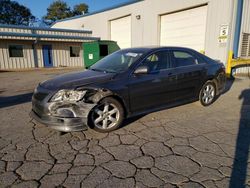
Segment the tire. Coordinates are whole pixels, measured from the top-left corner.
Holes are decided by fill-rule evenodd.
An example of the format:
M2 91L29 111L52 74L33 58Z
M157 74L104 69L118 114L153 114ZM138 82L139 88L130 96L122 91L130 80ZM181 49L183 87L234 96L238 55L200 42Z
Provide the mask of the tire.
M122 105L115 99L111 97L108 97L101 100L98 105L94 107L89 116L89 123L90 127L99 132L103 133L112 131L118 129L121 125L124 119L124 110Z
M212 104L214 102L216 98L216 86L214 82L212 81L207 81L203 86L201 90L200 91L199 96L199 100L202 106L208 106Z

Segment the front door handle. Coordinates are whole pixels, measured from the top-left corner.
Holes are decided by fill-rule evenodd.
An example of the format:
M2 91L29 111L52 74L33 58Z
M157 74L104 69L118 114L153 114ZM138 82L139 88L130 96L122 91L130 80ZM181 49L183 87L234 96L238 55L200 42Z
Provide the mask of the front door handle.
M152 83L157 83L161 82L161 79L157 78L153 80Z
M177 80L177 75L172 72L168 73L168 79L169 81L173 81Z

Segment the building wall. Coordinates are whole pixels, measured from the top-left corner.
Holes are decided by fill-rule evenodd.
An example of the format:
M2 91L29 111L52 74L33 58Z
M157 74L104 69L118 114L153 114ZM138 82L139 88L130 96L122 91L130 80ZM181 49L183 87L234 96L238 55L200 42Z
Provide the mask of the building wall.
M243 33L250 33L250 0L244 0L243 3L245 4L243 4L242 23L241 29Z
M96 14L75 19L68 20L56 23L52 28L62 28L81 29L86 28L92 30L94 36L102 37L100 39L110 39L110 21L124 16L131 15L132 17L132 47L148 45L159 45L160 27L160 16L178 11L206 4L208 4L208 10L205 45L205 53L211 57L226 62L228 53L231 47L230 39L226 44L219 44L218 39L221 25L229 25L230 29L232 28L233 12L236 0L180 0L176 1L172 0L146 0L140 2ZM140 15L142 19L137 20L135 15ZM231 29L228 33L232 34Z
M35 67L33 50L32 47L32 42L27 41L9 40L0 40L0 69L14 69L27 68L31 68ZM16 45L14 44L19 45L17 44L23 45L23 56L25 57L9 57L9 51L8 49L9 45Z
M72 43L48 42L40 42L40 43L36 45L37 53L38 67L44 67L43 57L42 50L42 45L47 45L51 44L52 46L52 58L53 66L56 67L66 66L69 67L80 67L84 66L83 56L82 47L81 43ZM70 57L70 46L79 46L80 48L80 56L78 57Z
M36 44L35 43L35 47L37 55L37 59L33 57L35 57L34 51L32 48L33 41L8 40L0 40L0 70L11 69L20 69L35 68L37 63L37 67L44 67L43 57L42 50L42 45L46 45L51 44L52 46L52 56L53 66L56 67L66 66L69 67L82 67L84 66L82 46L82 43L78 43L56 42L40 42ZM23 45L23 53L24 57L17 58L9 57L9 48L8 50L9 45L13 45L14 44L18 44ZM79 46L80 48L80 57L70 57L70 46Z
M250 34L250 0L244 0L243 3L242 17L241 28L241 32L239 46L238 54L240 55L241 54L243 38L243 33L245 33ZM243 73L248 73L250 72L250 68L249 66L247 67L238 68L235 71L236 74ZM248 49L250 49L250 42L248 42ZM250 58L248 57L242 57L245 58Z

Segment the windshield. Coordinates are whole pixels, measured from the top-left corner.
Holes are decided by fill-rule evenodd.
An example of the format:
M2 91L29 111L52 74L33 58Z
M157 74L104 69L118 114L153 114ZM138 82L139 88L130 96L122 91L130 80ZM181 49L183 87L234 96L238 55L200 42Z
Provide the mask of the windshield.
M142 53L138 53L126 51L118 51L102 59L95 64L90 67L90 69L96 71L111 72L115 73L127 71L130 66L142 56Z

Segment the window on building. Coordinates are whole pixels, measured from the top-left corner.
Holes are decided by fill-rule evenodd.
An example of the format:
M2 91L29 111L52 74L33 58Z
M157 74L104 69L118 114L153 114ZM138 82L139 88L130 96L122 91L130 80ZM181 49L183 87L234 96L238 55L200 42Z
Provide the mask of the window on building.
M100 56L102 56L103 57L108 55L108 45L100 45Z
M10 45L9 48L9 57L23 57L23 46L21 45Z
M74 46L70 46L70 57L80 57L80 47Z
M188 52L184 51L173 51L173 53L175 60L175 66L178 67L193 65L197 64L199 63L197 58L195 56Z

